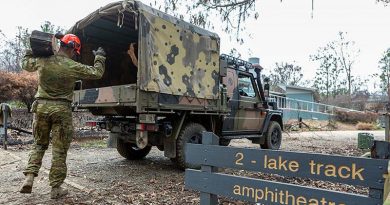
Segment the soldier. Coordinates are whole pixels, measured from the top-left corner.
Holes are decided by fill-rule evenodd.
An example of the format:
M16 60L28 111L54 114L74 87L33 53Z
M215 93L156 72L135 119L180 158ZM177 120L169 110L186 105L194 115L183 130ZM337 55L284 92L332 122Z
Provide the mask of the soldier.
M31 193L34 179L37 175L42 163L43 156L48 147L49 143L50 132L51 132L52 152L52 163L50 171L49 178L51 188L51 198L55 199L65 195L69 192L61 186L66 177L67 171L66 160L67 152L73 136L73 130L71 108L71 103L75 81L82 79L100 79L104 73L105 67L105 51L100 47L92 53L95 55L94 66L85 65L72 60L75 56L80 55L81 43L78 37L72 34L56 35L60 40L60 49L58 53L49 57L33 57L31 51L27 51L22 61L22 68L30 72L38 71L39 75L39 83L35 101L32 106L32 111L34 114L33 128L34 140L34 144L29 157L28 164L24 172L25 176L25 180L20 190L21 193Z

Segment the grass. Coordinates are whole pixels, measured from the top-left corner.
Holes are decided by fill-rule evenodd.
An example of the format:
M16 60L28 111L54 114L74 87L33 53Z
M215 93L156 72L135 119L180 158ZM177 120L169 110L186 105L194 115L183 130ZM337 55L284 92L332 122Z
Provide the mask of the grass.
M11 108L11 109L26 108L28 107L22 102L20 101L10 101L6 103L9 104Z
M76 140L76 142L80 147L89 148L105 148L107 147L107 143L105 138L92 139L90 138L86 139L82 139L80 138Z

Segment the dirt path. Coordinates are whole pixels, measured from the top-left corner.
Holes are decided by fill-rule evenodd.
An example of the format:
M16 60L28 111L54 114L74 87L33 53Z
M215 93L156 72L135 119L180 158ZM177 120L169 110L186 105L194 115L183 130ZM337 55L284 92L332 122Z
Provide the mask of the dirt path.
M116 149L103 148L95 144L77 143L72 144L68 157L68 176L65 185L70 191L70 195L58 201L51 200L49 196L48 175L50 169L51 149L48 150L38 177L35 181L32 195L23 195L17 192L24 176L22 172L28 158L29 147L12 147L7 151L0 149L0 204L199 204L199 193L192 191L184 190L184 173L173 166L170 160L164 157L162 152L154 148L144 161L127 161L117 154ZM283 150L290 150L356 156L364 153L356 148L357 131L350 131L344 132L336 131L334 132L294 133L284 135ZM259 147L246 140L234 140L230 146L245 147ZM373 132L377 139L383 139L384 131ZM236 204L226 200L222 204Z
M105 148L84 148L73 146L69 151L68 160L68 175L66 183L66 187L70 189L71 193L68 197L59 201L64 203L75 204L79 203L84 204L150 204L144 202L147 201L153 204L185 204L190 202L184 198L171 197L183 192L183 172L178 170L173 167L169 159L163 157L162 151L154 150L148 155L147 159L140 161L127 161L117 154L116 150ZM0 183L0 204L57 204L57 201L50 200L49 196L48 175L50 168L50 162L51 154L49 149L46 156L38 178L36 179L33 194L29 195L18 194L17 190L23 179L22 171L28 158L28 150L7 151L1 150L0 153L1 169L0 180L7 183ZM192 199L197 200L195 193L192 193Z

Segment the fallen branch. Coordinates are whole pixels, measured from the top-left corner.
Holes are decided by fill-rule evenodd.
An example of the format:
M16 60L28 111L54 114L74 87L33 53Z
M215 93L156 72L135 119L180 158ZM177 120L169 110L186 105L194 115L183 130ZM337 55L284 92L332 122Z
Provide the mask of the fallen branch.
M7 127L9 128L8 129L14 130L20 132L32 135L32 132L30 131L24 130L20 128L15 127L11 125Z

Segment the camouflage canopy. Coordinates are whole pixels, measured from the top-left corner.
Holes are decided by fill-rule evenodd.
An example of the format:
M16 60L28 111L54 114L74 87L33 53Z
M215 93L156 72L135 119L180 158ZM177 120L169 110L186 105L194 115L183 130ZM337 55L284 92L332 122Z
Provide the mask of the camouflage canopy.
M83 43L88 45L94 42L97 44L103 42L109 45L120 46L127 48L130 42L138 42L138 61L137 84L141 90L184 96L212 99L218 98L219 92L219 39L218 35L152 8L138 1L123 1L109 4L97 10L75 24L69 32L77 34ZM83 49L90 49L95 46L87 46ZM110 66L108 66L106 72L110 72Z

